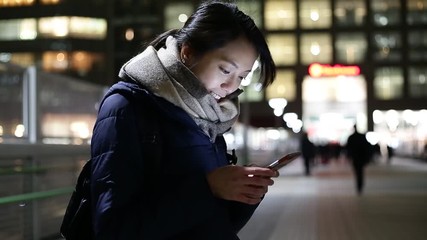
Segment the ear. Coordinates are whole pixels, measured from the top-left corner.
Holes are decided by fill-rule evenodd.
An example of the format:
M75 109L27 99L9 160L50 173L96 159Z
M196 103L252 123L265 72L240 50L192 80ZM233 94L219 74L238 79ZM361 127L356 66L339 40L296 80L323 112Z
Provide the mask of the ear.
M184 43L181 48L180 54L181 60L184 63L188 63L190 60L192 56L192 50L190 46L188 44Z

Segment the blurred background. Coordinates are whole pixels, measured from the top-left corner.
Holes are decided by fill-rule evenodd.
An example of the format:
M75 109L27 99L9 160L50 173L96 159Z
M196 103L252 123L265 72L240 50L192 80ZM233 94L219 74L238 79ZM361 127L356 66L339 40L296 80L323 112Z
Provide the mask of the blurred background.
M386 159L390 155L427 161L427 0L241 0L235 1L242 10L252 17L264 33L278 69L277 80L263 92L255 80L258 70L255 65L252 75L241 84L245 91L241 99L241 117L233 130L225 135L230 149L236 149L242 164L268 161L283 153L299 149L302 132L307 133L310 141L320 148L339 149L344 146L355 125L375 148L377 159ZM47 239L57 236L59 225L80 168L89 157L90 139L99 101L107 88L118 80L117 74L122 64L141 51L148 42L165 30L181 27L201 1L134 0L0 0L0 239Z

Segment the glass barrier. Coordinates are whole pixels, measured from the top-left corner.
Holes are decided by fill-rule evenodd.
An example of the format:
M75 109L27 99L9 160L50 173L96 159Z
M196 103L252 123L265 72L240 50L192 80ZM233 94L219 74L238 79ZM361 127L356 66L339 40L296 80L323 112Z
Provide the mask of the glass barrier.
M36 72L34 68L22 68L8 64L0 64L0 143L33 142L39 142L49 144L89 144L92 132L92 129L96 119L98 104L105 92L106 87L93 84L61 75L42 72Z
M25 139L28 137L25 131L24 120L24 105L23 103L24 87L25 70L21 68L9 65L0 64L0 143L13 141L19 139Z
M92 131L96 118L98 104L105 92L105 88L77 80L71 81L69 77L41 72L37 74L38 84L38 95L40 130L40 136L43 143L66 144L88 144L92 135Z

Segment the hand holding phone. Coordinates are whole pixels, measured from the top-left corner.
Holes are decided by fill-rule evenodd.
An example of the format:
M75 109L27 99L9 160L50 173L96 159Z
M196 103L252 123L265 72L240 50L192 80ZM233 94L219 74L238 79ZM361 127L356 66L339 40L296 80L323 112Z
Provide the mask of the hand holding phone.
M285 166L294 160L302 154L299 152L292 152L294 153L290 153L275 161L264 167L266 167L276 171Z

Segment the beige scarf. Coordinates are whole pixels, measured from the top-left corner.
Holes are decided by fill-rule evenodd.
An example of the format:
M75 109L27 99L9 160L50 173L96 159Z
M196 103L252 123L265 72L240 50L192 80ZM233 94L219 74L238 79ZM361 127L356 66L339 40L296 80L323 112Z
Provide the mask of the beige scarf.
M168 37L166 41L166 48L161 48L158 52L151 46L124 64L118 76L127 75L144 86L154 94L163 98L181 108L189 114L200 128L209 136L213 143L216 137L224 133L231 128L238 117L239 111L239 105L237 96L232 99L228 99L218 102L207 91L196 77L180 60L179 53L176 40L172 37Z

